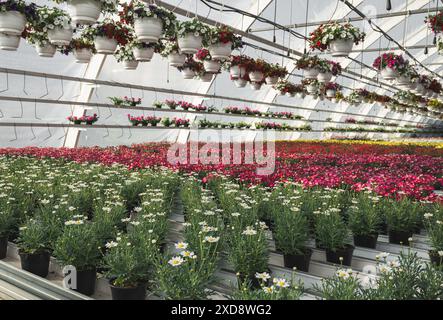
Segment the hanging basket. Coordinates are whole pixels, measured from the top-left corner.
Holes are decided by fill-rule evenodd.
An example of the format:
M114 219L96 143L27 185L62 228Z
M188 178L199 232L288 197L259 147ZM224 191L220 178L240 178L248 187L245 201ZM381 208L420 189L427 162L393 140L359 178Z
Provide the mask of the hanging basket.
M134 60L126 60L122 62L122 64L125 70L136 70L138 66L139 62L140 61Z
M286 95L288 97L295 97L295 93L291 92L287 92Z
M111 39L106 37L98 36L94 38L94 42L95 46L97 53L102 54L114 54L117 48L118 43L115 39Z
M227 60L230 56L232 52L232 45L231 41L226 43L219 43L211 45L210 45L208 49L212 59L222 61Z
M249 77L251 82L261 82L263 80L264 76L263 72L259 71L252 71L254 72L249 72Z
M133 53L134 56L137 61L144 62L149 62L153 58L154 52L154 48L134 48Z
M3 50L14 51L18 49L20 42L20 37L15 35L9 35L2 33L0 33L0 49Z
M348 40L338 39L332 41L329 46L330 51L332 56L337 57L345 57L349 55L352 50L354 44L352 39Z
M234 83L237 88L243 88L247 85L247 81L241 78L234 80Z
M335 98L336 94L336 91L331 89L327 90L326 91L326 96L329 98Z
M99 19L101 11L101 2L94 0L69 0L68 5L73 24L86 25L90 25L95 23Z
M192 69L188 68L184 68L181 72L184 79L193 79L195 77L195 73Z
M91 49L83 48L81 49L74 49L73 53L77 63L89 63L92 57L93 57L93 53Z
M310 84L311 85L307 85L306 88L306 89L309 94L313 94L317 92L318 88L316 85Z
M54 56L56 52L56 48L54 45L50 44L47 44L43 46L39 45L35 45L37 46L35 47L37 52L40 57L49 57L49 58Z
M48 38L51 44L58 46L65 46L69 45L72 39L73 35L73 31L71 28L67 29L61 28L56 28L48 31Z
M304 99L306 95L304 92L297 92L296 95L297 98Z
M231 66L229 70L230 74L230 75L233 79L242 78L246 73L246 69L245 67L241 67L237 65L233 65L235 66Z
M202 38L201 36L197 36L197 38L194 34L190 33L187 33L184 37L178 38L178 45L180 49L181 52L185 54L194 54L198 52L198 51L202 46Z
M209 60L210 61L204 60L203 63L204 68L207 73L218 73L220 69L220 63L219 61Z
M13 35L20 36L25 28L26 20L24 15L17 11L8 11L4 12L0 12L0 32L9 35Z
M329 83L333 76L331 72L320 72L317 76L317 80L322 83Z
M168 59L170 66L177 67L182 67L185 62L186 56L182 54L176 53L171 53L168 55Z
M279 78L277 77L266 77L265 80L266 84L269 85L273 85L277 84Z
M399 85L403 86L408 85L409 87L410 81L410 77L404 76L405 75L401 75L396 78L396 83Z
M157 42L163 33L163 23L161 19L152 17L146 17L142 18L136 18L134 21L134 31L139 41L147 43L152 43Z
M380 72L381 76L386 80L392 80L398 77L398 72L396 70L389 68L382 68Z
M319 73L319 70L316 68L307 68L309 69L304 69L304 77L307 79L316 79Z

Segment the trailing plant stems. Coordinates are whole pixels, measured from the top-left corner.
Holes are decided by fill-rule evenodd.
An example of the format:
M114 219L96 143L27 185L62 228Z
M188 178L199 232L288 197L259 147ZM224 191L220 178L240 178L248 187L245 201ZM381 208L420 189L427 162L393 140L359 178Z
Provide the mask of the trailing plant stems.
M240 35L245 38L255 41L267 46L280 50L284 52L290 53L296 56L301 57L303 53L290 48L279 44L261 37L257 36L245 31L233 28L233 30L236 34ZM181 8L177 8L169 4L159 0L157 0L156 3L170 10L174 10L174 13L187 17L189 13L187 10ZM375 83L375 86L382 84L395 90L399 90L393 86L381 82L365 76L363 77L359 74L346 69L342 71L351 75L359 78L363 78L367 80ZM196 17L201 21L206 23L210 25L217 25L221 22L219 22L197 14ZM214 10L225 12L236 12L242 14L243 11L235 8L224 5L222 5L223 8L219 10L214 8ZM269 24L273 24L273 22L269 20L247 12L243 14ZM277 28L290 32L291 30L280 25L276 25ZM269 53L280 55L282 55L272 51L269 51ZM267 51L264 48L257 46L260 50ZM304 40L306 38L300 34L303 38L299 38ZM214 1L210 1L213 3L221 4ZM224 8L231 8L231 10L227 10ZM293 58L287 57L286 55L284 56L291 59ZM244 43L251 46L251 44ZM282 26L285 29L281 29Z
M187 110L167 109L160 109L153 107L129 106L118 106L111 104L84 102L68 101L48 99L14 97L0 96L0 101L15 101L35 103L42 103L60 105L71 105L73 106L78 105L88 107L105 108L146 111L174 113L197 114L219 116L234 117L258 119L263 120L275 120L296 121L315 122L324 123L349 124L345 122L335 121L308 119L295 119L272 117L258 117L253 115L237 114L231 114L223 112L192 111ZM399 120L401 121L415 123L421 123L419 122L404 120ZM382 118L388 120L394 120L399 121L398 119L390 118ZM357 115L355 116L368 117L364 115ZM370 125L380 125L378 124L367 124Z
M39 77L43 78L77 82L116 87L140 90L151 91L158 93L167 93L175 95L191 96L225 100L243 102L270 106L275 107L281 107L291 109L295 109L311 111L319 111L338 114L342 114L356 116L364 116L374 118L390 120L397 120L399 119L388 118L372 115L364 115L340 111L336 111L325 109L312 109L304 107L295 107L291 105L276 103L259 101L212 94L205 94L193 92L146 86L136 85L125 83L95 79L91 79L78 77L66 76L30 71L6 68L1 68L0 71L9 74L13 74L25 76ZM417 122L409 120L401 120L406 122L417 123ZM36 99L30 99L34 102Z

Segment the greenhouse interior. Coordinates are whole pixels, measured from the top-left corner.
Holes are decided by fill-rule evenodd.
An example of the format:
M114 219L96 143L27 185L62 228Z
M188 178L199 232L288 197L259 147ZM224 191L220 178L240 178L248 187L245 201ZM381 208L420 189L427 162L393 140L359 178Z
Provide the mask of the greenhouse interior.
M441 300L443 290L443 0L0 0L0 300L216 300L227 301L318 300Z

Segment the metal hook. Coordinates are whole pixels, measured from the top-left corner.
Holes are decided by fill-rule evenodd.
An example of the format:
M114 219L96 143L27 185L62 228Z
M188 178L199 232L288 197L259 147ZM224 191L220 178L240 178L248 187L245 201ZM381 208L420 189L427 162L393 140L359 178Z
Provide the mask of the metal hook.
M39 120L43 120L39 117L38 118L37 111L37 99L35 99L34 110L35 119Z
M110 135L108 127L106 127L107 134L102 137L104 138L111 136Z
M108 117L105 118L105 120L106 120L112 117L113 113L112 115L112 109L108 106L109 113L110 113Z
M14 132L15 138L11 140L8 141L10 142L18 140L17 131L16 127L16 123L14 123Z
M14 116L10 118L23 118L23 104L21 100L19 100L21 111L20 116Z
M9 90L9 74L7 70L5 70L6 72L6 89L0 91L0 93L1 93L5 92Z
M121 135L116 138L120 138L123 137L124 133L124 131L122 127L121 130Z
M28 94L26 90L26 74L24 71L23 74L24 78L23 83L23 93L25 93L25 95L29 95Z
M63 134L62 136L57 139L58 140L60 140L66 137L67 131L67 129L66 131L64 125L62 128L64 133Z
M45 83L46 93L43 95L38 98L42 98L48 96L49 92L47 80L47 76L45 76L44 79L45 79Z
M48 137L43 140L44 141L46 141L52 137L52 134L50 130L49 124L48 122L47 127L49 135Z
M31 122L30 127L31 131L33 135L33 139L32 137L31 141L36 139L37 138L34 131L32 123Z
M64 95L64 84L62 76L60 79L61 83L61 88L62 90L61 95L55 100L60 100Z

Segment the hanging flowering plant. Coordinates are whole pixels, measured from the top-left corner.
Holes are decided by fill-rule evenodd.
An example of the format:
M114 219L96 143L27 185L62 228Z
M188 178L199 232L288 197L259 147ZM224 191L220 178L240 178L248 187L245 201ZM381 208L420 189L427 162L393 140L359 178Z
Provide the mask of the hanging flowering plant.
M88 125L92 125L93 123L97 122L99 117L98 118L97 114L92 115L94 116L87 116L85 115L80 117L72 116L66 117L68 118L66 119L75 124L80 124L84 123Z
M436 93L440 94L442 90L442 86L440 82L438 80L434 79L432 79L429 84L428 89Z
M303 55L300 59L297 60L296 65L297 69L306 69L319 68L320 62L321 60L316 56L312 56L305 54L307 55Z
M129 46L120 46L116 52L115 52L114 56L118 62L129 61L134 61L135 59L133 52L133 49Z
M123 4L122 8L119 12L120 21L125 24L129 25L133 25L135 19L142 18L156 18L161 20L163 24L163 30L166 37L175 37L177 21L175 14L170 11L166 9L153 4L148 5L142 2L138 1L133 1L128 4Z
M267 63L264 60L260 59L252 59L248 61L247 61L245 65L247 72L265 72Z
M177 29L177 36L180 38L187 36L185 35L190 33L197 37L201 36L205 39L207 38L210 33L210 28L206 25L195 18L191 19L193 20L188 21L184 21L179 23Z
M365 38L365 33L360 31L360 29L356 27L349 23L342 24L336 23L330 23L328 24L321 25L311 33L309 39L311 48L316 49L321 51L325 51L329 46L332 41L337 40L352 40L356 45Z
M253 59L245 55L231 55L229 59L223 63L223 65L224 69L229 70L229 68L233 66L246 67L246 65L252 61Z
M25 30L22 34L22 37L30 44L34 45L43 46L42 47L47 45L50 44L50 43L47 32L39 31L32 27L32 26L28 25Z
M231 48L232 50L243 47L243 43L241 37L235 34L231 28L225 25L216 27L210 28L210 31L204 43L207 46L220 43L224 44L231 43Z
M188 119L177 118L173 118L171 123L177 127L189 127L190 123L190 120Z
M337 83L329 82L324 85L324 87L325 91L330 90L337 91L341 90L341 86Z
M195 60L200 61L211 61L212 59L212 58L208 49L204 48L202 48L194 55Z
M340 63L329 60L325 60L321 59L318 65L318 66L321 73L332 73L333 76L336 76L341 74L342 70Z
M443 11L439 11L438 13L430 15L424 20L435 34L442 32L443 32Z
M109 98L114 105L117 106L129 106L134 107L141 104L142 101L141 98L136 98L132 97L130 98L126 96L122 98L118 97L109 97Z
M162 39L159 43L158 48L159 46L159 52L162 57L166 57L174 53L180 53L180 50L178 44L176 40L170 40Z
M197 73L204 71L204 68L202 63L196 61L191 57L187 57L184 64L181 66L176 68L180 71L184 70L185 69L189 69Z
M424 88L428 89L430 85L431 81L431 79L426 75L420 75L418 79L418 83L420 83Z
M286 67L283 67L278 64L273 64L267 63L265 67L265 77L272 77L285 78L288 73Z
M86 28L84 32L84 36L90 39L94 39L96 37L105 37L111 39L115 39L119 45L124 46L131 40L131 36L130 31L126 26L119 22L114 21L110 19L106 19L101 22L94 25Z
M284 80L279 80L277 84L274 87L274 89L281 92L282 93L295 93L295 85L292 83L288 81Z
M404 71L408 64L404 59L402 55L398 55L392 52L388 52L383 54L375 59L373 66L375 69L380 70L387 68L393 69L394 70L400 72Z
M37 7L35 3L26 4L26 2L22 0L8 0L4 1L0 1L0 12L16 11L24 15L25 15L26 19L28 22L33 21L37 19Z
M79 37L81 38L72 39L70 44L69 46L71 50L77 49L75 50L87 49L92 50L93 53L96 53L94 42L84 37Z
M65 11L57 8L56 7L52 8L46 7L48 6L44 6L37 9L37 18L32 24L33 28L40 31L47 32L56 28L71 29L71 18L69 14Z

